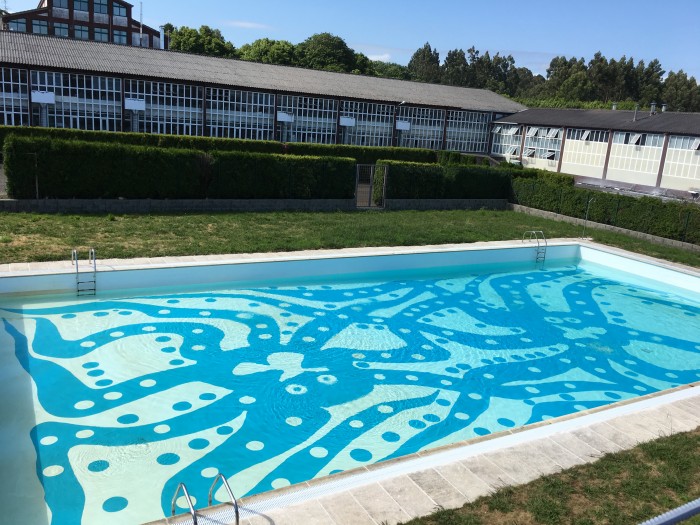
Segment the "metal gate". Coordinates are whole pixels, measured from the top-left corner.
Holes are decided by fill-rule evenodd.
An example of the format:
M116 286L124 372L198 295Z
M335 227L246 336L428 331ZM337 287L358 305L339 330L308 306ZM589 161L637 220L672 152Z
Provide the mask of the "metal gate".
M357 169L356 192L356 206L359 208L376 208L383 209L384 205L386 188L386 180L388 172L388 166L382 166L378 168L374 165L368 165L358 164Z

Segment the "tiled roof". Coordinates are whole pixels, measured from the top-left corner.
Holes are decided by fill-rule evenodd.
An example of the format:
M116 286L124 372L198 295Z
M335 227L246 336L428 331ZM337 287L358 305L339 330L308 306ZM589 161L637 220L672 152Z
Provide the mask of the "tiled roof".
M648 111L638 111L635 118L635 111L551 109L532 108L509 116L499 120L499 124L506 123L548 127L559 127L612 130L654 133L668 133L700 136L700 113L658 112L652 116Z
M0 31L0 64L15 64L37 68L41 67L189 82L262 90L397 103L404 101L408 104L505 113L520 111L524 106L487 90L472 89L347 74L335 73L217 58L175 52L86 41L82 41L4 31Z

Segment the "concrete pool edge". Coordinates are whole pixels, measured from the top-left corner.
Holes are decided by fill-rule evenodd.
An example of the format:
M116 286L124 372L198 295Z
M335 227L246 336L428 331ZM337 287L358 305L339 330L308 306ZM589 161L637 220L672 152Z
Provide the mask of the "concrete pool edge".
M692 383L669 390L631 399L511 430L421 452L249 497L240 499L241 523L254 525L263 524L288 525L297 521L286 521L286 508L307 509L302 512L305 516L310 512L307 507L329 499L346 496L370 486L380 486L400 480L411 479L414 474L462 464L462 462L515 450L525 448L525 457L533 454L530 445L562 436L580 441L576 433L591 433L602 443L607 442L611 450L600 450L601 445L594 440L590 448L598 451L578 464L594 461L608 453L626 450L645 442L677 433L691 431L700 426L700 383ZM490 463L502 483L497 487L491 487L477 496L465 498L451 507L458 507L501 487L524 484L543 475L549 475L576 465L557 465L557 470L550 472L534 467L528 480L511 478L502 464ZM232 507L228 503L197 510L198 517L208 518L215 523L234 523ZM191 522L190 514L181 515L151 522L147 525L170 525ZM651 414L674 407L679 425L675 428L671 413L667 412L664 417L671 422L652 421ZM309 518L308 525L346 523L341 520L320 521ZM691 411L683 411L678 405L690 400L693 404ZM643 420L636 425L630 425L629 418ZM448 487L453 485L449 479L441 479ZM602 428L611 433L607 438L602 432ZM450 507L434 501L435 506ZM386 523L398 523L390 518ZM419 515L408 515L411 520Z

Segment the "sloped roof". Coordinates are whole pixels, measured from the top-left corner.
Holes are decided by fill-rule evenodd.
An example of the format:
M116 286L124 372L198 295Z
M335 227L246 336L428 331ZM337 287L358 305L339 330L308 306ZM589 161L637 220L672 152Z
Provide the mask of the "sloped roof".
M700 136L700 113L658 112L651 116L648 111L638 111L635 118L635 111L552 109L533 108L522 111L496 121L501 124L517 124L535 126L612 130L636 132L657 133L668 133Z
M273 91L397 103L404 101L408 104L505 113L520 111L524 106L490 91L312 70L209 57L176 52L87 41L83 41L4 31L0 31L0 63L71 70L169 80Z

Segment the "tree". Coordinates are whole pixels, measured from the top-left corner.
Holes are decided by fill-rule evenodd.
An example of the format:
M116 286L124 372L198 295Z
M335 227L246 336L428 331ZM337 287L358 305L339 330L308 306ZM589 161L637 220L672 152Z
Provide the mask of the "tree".
M355 68L355 54L353 50L349 48L343 39L329 33L320 33L310 37L296 47L297 65L311 69L323 70L341 72L352 72Z
M431 83L440 83L441 77L440 58L437 49L433 50L428 42L424 46L416 51L409 62L408 66L408 70L412 80Z
M235 48L232 43L225 40L220 30L216 30L212 29L208 26L201 26L199 30L183 26L179 28L175 28L170 25L173 30L170 33L170 38L169 49L174 50L203 55L227 58L235 58L238 56Z
M354 53L354 60L355 64L352 72L356 74L370 75L374 75L375 73L373 66L373 62L365 55L362 53Z
M465 53L462 49L457 49L449 51L442 66L441 79L444 84L463 87L468 85L470 80L470 70Z
M388 62L376 61L371 61L371 65L375 75L380 77L404 80L410 80L410 74L407 67L400 64Z
M693 112L700 111L700 89L694 77L689 78L683 70L676 72L670 72L664 83L663 94L663 100L669 107L672 111Z
M647 106L654 102L660 102L663 90L663 76L665 72L662 68L660 62L654 58L645 68L643 60L638 64L637 68L639 80L639 100L642 105Z
M285 40L273 40L266 38L256 40L250 44L243 45L239 50L240 58L247 61L283 65L295 65L295 46L291 43Z

